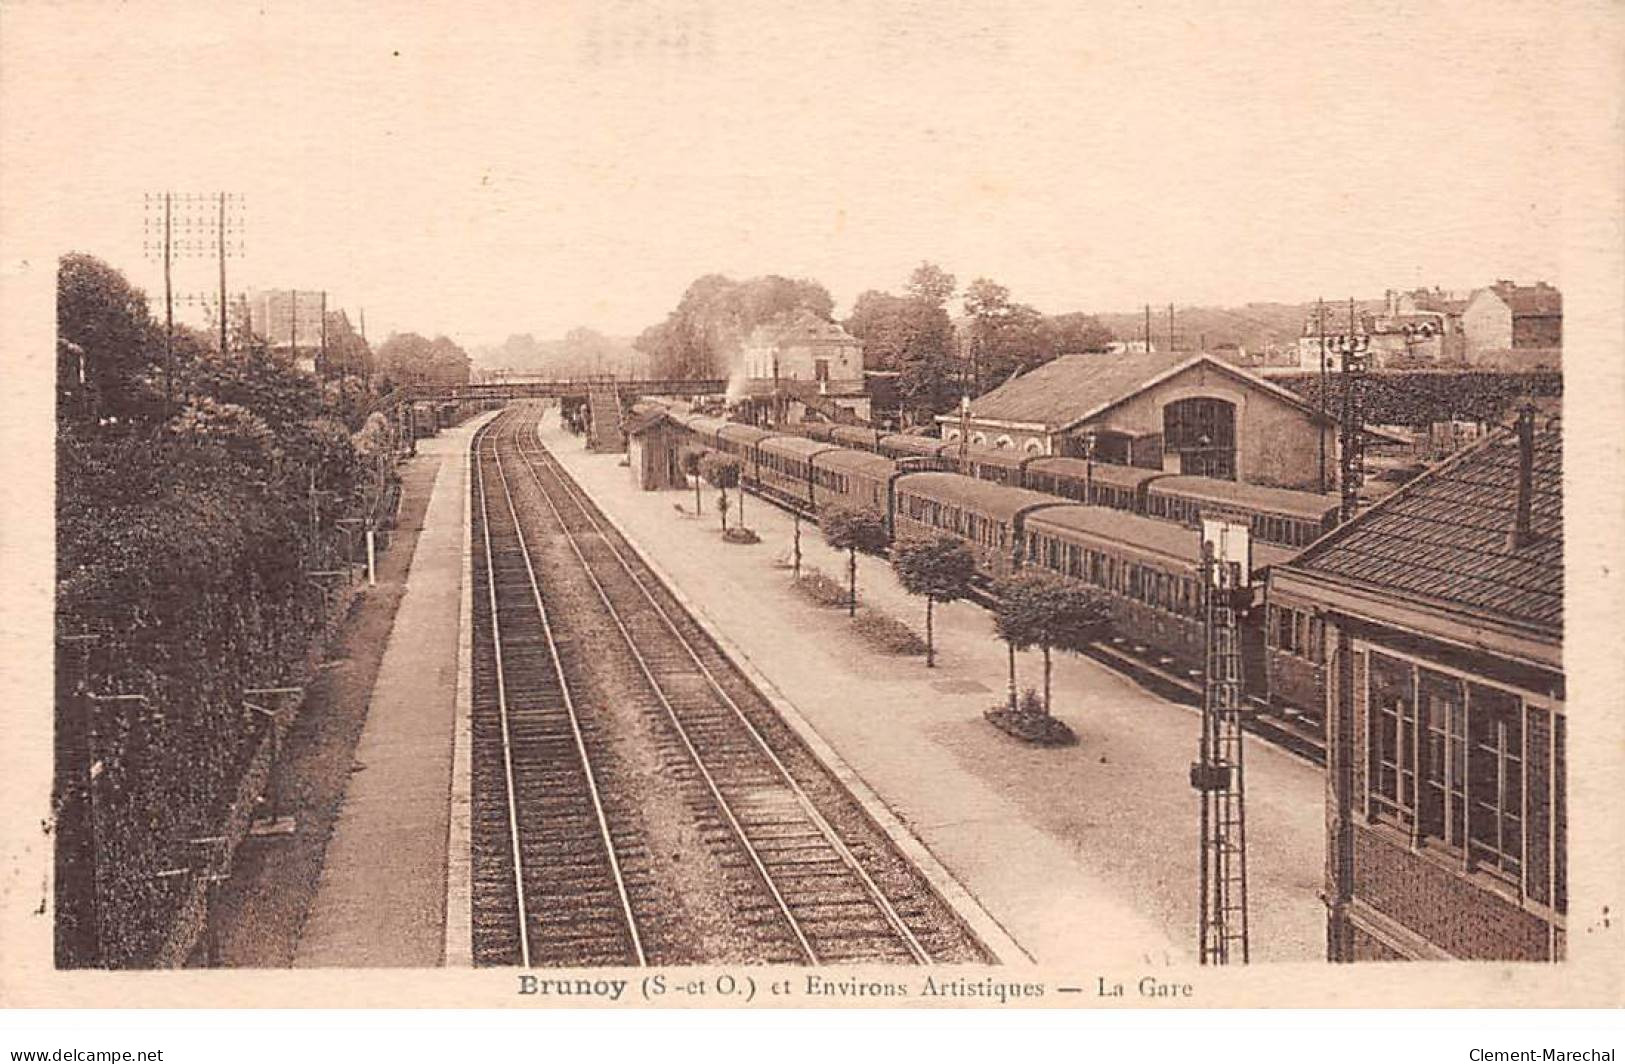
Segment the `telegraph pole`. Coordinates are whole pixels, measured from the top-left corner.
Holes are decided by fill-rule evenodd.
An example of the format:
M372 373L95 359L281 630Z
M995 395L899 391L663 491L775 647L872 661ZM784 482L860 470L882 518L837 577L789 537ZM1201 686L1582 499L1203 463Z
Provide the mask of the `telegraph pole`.
M169 191L145 194L146 231L152 238L143 244L145 254L162 263L164 275L165 313L165 404L174 402L174 308L177 298L172 277L176 259L196 258L207 259L212 253L218 257L218 320L219 340L223 356L229 347L226 259L231 252L230 237L234 231L240 236L244 222L242 215L232 216L227 209L233 205L242 210L242 196L228 193L177 193ZM216 317L210 296L199 290L181 293L178 300L186 306L202 308L208 320ZM216 247L209 249L207 233L214 230ZM178 214L180 236L177 243L175 233Z
M1351 297L1349 301L1349 333L1324 340L1341 358L1342 407L1340 420L1341 468L1341 493L1340 520L1346 522L1356 515L1359 502L1359 492L1363 476L1364 440L1364 385L1368 367L1367 360L1370 336L1357 332L1354 301Z
M1317 434L1319 445L1319 490L1323 495L1327 490L1327 463L1326 442L1327 398L1328 376L1324 303L1322 299L1317 299L1317 321L1319 388L1319 423L1317 427Z
M327 292L322 289L320 301L320 355L322 372L332 373L328 364L327 345Z
M1174 305L1170 302L1167 309L1168 321L1169 351L1172 352L1176 349L1174 338Z
M1145 349L1148 354L1152 350L1151 343L1151 314L1150 305L1146 303L1144 311L1144 337Z
M163 254L166 318L165 351L165 412L167 417L173 405L173 348L174 326L172 280L171 270L172 252L172 193L164 192L164 247Z
M219 193L218 224L219 278L219 299L220 303L219 324L221 353L223 357L228 353L226 265L227 248L226 237L226 208L227 194L223 191Z

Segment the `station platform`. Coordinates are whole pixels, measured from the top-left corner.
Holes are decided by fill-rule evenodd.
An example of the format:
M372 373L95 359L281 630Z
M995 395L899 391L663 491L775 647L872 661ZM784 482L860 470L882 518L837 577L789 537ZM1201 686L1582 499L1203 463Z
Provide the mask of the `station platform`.
M294 967L433 967L443 964L447 905L447 843L452 805L454 717L459 666L459 614L466 577L464 552L468 452L472 435L490 414L418 442L418 462L439 462L418 542L373 688L348 787L329 842L315 896L294 952Z
M549 414L539 435L583 487L734 651L759 671L1009 935L1040 963L1052 965L1161 965L1194 960L1197 919L1198 811L1187 773L1196 752L1201 722L1193 708L1157 697L1093 659L1057 654L1054 659L1054 712L1081 737L1074 748L1033 748L995 730L981 714L1006 696L1007 654L985 610L965 602L935 608L938 668L926 669L923 657L890 657L866 646L842 610L821 608L805 600L790 583L791 517L768 503L747 495L743 522L762 538L756 546L725 543L719 535L715 489L702 488L703 515L693 517L694 491L640 492L620 455L590 453ZM1315 961L1324 959L1322 773L1300 759L1250 737L1246 746L1252 960ZM883 560L859 559L859 600L924 633L924 602L903 592ZM826 547L816 526L802 522L802 562L844 582L846 558ZM1021 686L1042 685L1041 655L1017 655Z

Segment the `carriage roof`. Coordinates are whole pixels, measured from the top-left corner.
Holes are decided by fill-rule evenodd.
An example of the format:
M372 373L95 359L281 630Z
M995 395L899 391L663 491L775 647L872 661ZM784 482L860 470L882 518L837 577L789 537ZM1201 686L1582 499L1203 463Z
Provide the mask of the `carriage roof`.
M1094 461L1073 457L1047 456L1034 459L1027 468L1033 472L1073 478L1079 481L1091 480L1107 486L1136 489L1147 481L1164 476L1161 470Z
M813 460L814 467L864 474L880 479L887 477L897 469L896 463L890 459L875 453L844 448L833 448L818 454Z
M955 473L931 471L905 474L898 479L897 488L899 495L906 493L933 500L966 507L1008 523L1018 512L1037 506L1059 506L1070 505L1053 495L1001 485Z
M1153 553L1186 565L1195 566L1201 561L1201 539L1196 529L1107 507L1079 505L1071 505L1041 511L1032 515L1026 522L1027 531L1051 534L1063 539L1089 539L1111 541L1136 552ZM1256 541L1252 543L1253 569L1257 571L1290 560L1296 552Z
M947 444L941 439L936 437L906 434L894 434L881 437L879 444L882 453L896 452L915 456L936 457Z
M815 454L832 449L832 443L791 435L773 435L760 440L759 448L766 452L788 455L801 459L807 459Z
M1320 522L1339 505L1335 498L1326 495L1197 476L1173 475L1161 479L1148 490L1161 495L1176 496L1251 511L1273 513Z

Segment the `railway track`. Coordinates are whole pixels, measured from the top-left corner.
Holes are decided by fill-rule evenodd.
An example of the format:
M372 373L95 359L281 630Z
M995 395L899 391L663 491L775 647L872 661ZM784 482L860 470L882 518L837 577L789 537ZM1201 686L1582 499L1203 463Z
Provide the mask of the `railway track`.
M912 868L597 511L538 442L532 411L494 421L476 442L477 577L485 581L491 625L476 619L476 689L495 688L494 704L476 707L476 761L476 839L475 956L481 964L703 963L724 960L812 964L986 961L985 952ZM706 889L718 895L711 914L726 910L726 931L704 934L686 911ZM653 841L663 831L693 838L685 854ZM626 794L664 795L656 810ZM681 887L663 885L681 858Z

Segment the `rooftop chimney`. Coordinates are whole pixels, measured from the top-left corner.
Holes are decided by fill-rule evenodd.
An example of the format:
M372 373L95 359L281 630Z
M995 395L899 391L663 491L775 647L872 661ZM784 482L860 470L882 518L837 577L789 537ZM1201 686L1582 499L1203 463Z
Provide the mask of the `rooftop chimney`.
M1517 490L1514 526L1509 539L1509 548L1515 551L1527 546L1533 541L1532 525L1532 487L1534 423L1535 407L1527 402L1520 410L1516 425L1516 432L1519 452L1518 461Z

